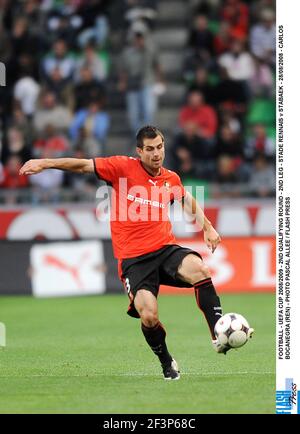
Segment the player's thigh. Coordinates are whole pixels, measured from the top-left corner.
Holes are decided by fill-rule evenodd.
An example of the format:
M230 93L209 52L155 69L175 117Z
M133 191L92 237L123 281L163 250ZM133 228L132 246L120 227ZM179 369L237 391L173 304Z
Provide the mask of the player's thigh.
M210 273L209 269L206 265L201 258L194 254L189 254L183 258L181 265L180 263L177 273L179 278L188 283L193 284L203 279L210 277Z
M151 291L144 289L139 289L136 293L134 300L134 304L136 309L139 313L142 316L146 315L151 316L156 316L157 318L158 312L158 307L157 300L155 296Z

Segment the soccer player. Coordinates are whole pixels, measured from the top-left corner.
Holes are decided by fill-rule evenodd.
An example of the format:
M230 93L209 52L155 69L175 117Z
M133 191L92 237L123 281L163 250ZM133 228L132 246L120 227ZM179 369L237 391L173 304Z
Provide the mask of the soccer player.
M130 304L127 312L130 316L141 319L141 329L149 346L159 359L165 380L176 380L180 378L178 365L169 352L166 343L166 331L159 320L157 299L160 283L178 287L194 287L197 304L204 314L211 334L213 346L218 353L226 353L230 348L217 341L214 332L214 326L222 314L221 304L212 281L209 269L198 252L179 246L176 242L167 213L168 205L176 199L181 202L185 212L194 217L197 223L204 230L204 240L213 253L220 242L220 237L192 195L185 190L178 175L162 166L165 155L164 136L156 127L146 126L138 130L136 150L139 158L123 156L115 156L104 158L87 159L65 158L28 160L20 170L20 175L32 175L47 169L59 169L83 174L94 172L101 179L112 185L115 196L111 212L111 230L114 253L118 261L118 274L128 293Z

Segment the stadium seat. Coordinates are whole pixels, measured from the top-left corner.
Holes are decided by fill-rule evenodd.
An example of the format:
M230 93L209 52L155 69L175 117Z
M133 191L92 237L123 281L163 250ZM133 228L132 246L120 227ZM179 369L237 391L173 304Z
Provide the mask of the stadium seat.
M267 125L274 125L276 117L274 100L270 99L257 98L251 102L249 108L247 116L247 123L252 124L261 123Z
M218 33L220 26L220 25L219 21L211 20L210 20L208 24L208 27L211 32L215 35Z
M276 141L276 126L268 126L267 129L267 137L272 139Z

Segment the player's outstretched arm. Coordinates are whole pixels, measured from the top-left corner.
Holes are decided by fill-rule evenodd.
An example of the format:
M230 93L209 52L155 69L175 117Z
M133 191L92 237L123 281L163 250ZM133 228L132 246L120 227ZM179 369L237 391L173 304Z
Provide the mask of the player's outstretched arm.
M220 236L214 228L211 223L207 218L199 205L192 195L188 192L186 192L183 203L184 211L190 216L195 218L195 220L199 226L204 232L204 240L209 249L214 252L221 240Z
M94 164L92 159L61 158L56 159L32 159L27 161L21 168L19 172L20 175L31 175L39 173L46 169L59 169L73 172L78 173L94 173Z

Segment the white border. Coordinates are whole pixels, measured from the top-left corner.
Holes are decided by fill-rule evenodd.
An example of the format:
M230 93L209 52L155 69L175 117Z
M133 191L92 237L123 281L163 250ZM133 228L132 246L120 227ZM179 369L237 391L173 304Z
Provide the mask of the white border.
M291 378L297 386L298 391L300 387L300 345L299 341L300 325L300 297L298 285L300 281L300 264L298 260L299 256L300 228L300 220L299 175L299 169L297 148L300 148L298 143L300 130L299 107L300 100L298 58L299 49L300 11L300 2L293 0L277 0L277 39L279 26L283 24L284 45L283 49L284 61L284 77L283 81L284 91L284 189L283 193L284 197L291 197L291 230L290 234L291 244L291 338L290 346L291 350L291 360L278 360L278 303L276 303L276 375L276 390L285 390L286 379ZM276 93L278 98L278 86L280 85L277 71ZM293 405L291 413L297 413L297 406ZM278 189L278 162L277 164L277 191ZM278 200L275 213L278 216ZM277 62L279 49L277 40ZM278 232L278 218L277 219L277 234ZM278 286L277 288L277 302L278 300ZM278 131L277 133L277 145L278 143Z

